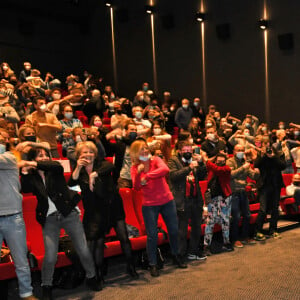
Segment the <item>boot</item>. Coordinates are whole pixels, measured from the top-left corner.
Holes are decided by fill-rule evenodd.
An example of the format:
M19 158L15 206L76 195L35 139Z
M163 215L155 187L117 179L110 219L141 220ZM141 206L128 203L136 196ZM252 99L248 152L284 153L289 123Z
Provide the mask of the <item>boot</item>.
M52 286L42 286L42 300L53 300L52 291Z
M161 274L159 274L159 270L157 265L150 265L149 267L150 273L152 277L157 277Z
M127 266L127 272L132 278L133 279L137 279L139 278L139 274L136 272L135 265L132 263L128 263Z
M173 255L173 264L175 265L179 268L187 268L187 266L184 262L183 258L181 256L177 255Z
M94 277L90 278L87 278L86 281L86 285L91 289L89 290L96 291L101 291L102 289L102 283L100 280L100 284L97 280L95 275Z

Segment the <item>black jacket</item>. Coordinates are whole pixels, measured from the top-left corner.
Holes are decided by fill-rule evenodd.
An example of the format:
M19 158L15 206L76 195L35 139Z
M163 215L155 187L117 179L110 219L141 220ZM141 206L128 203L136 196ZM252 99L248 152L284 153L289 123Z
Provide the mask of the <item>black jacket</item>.
M71 175L68 184L70 186L79 185L81 189L81 194L85 211L83 223L87 223L90 220L94 220L96 215L98 220L101 220L101 224L106 227L104 231L107 231L114 225L116 221L125 219L125 215L121 196L120 196L113 180L113 174L115 167L113 164L105 160L99 161L95 160L93 167L93 172L97 172L98 175L95 180L94 190L92 192L89 187L89 176L84 167L81 169L78 180L74 180Z
M21 175L22 192L28 193L31 192L37 197L38 203L36 209L36 220L44 227L49 206L48 203L48 196L55 205L57 209L63 216L67 216L74 208L81 199L78 193L69 189L65 180L63 168L59 162L52 161L37 162L37 169L31 171L28 175L22 174ZM39 170L44 171L46 187L44 184L43 180L38 171Z
M285 156L281 152L281 155L276 155L272 157L269 157L265 155L263 156L258 156L255 162L254 163L254 167L259 169L260 173L260 176L257 182L257 187L260 189L266 187L281 188L285 186L283 180L281 172L283 170L286 168Z
M224 141L220 139L219 138L217 142L213 142L208 140L205 140L201 145L201 150L205 151L207 154L209 158L210 158L216 155L222 150L226 152L227 152L227 150L226 145Z
M202 163L196 168L193 170L188 166L184 166L183 162L179 156L172 156L168 162L168 166L170 170L169 175L169 180L170 188L173 194L177 209L180 211L184 211L185 206L184 205L186 197L186 176L192 171L195 178L197 193L196 199L197 204L203 206L203 199L199 182L200 180L204 180L207 174L205 165Z

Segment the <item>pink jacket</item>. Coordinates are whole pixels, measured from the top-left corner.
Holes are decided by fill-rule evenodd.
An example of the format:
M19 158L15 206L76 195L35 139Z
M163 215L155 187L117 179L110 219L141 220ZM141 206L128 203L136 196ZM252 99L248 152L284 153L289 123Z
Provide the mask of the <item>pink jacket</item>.
M137 190L141 190L143 194L143 206L154 206L163 205L172 200L173 200L173 196L166 181L165 176L169 173L169 169L167 165L163 161L161 158L155 156L150 159L150 167L148 173L143 171L138 175L137 169L137 165L133 165L131 168L131 176L133 184L133 188ZM146 185L141 185L141 180L145 178L147 182Z

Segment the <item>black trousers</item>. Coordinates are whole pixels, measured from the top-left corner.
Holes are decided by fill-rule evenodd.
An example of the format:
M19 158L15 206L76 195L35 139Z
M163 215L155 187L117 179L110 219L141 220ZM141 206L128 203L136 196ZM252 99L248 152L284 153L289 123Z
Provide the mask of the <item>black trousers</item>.
M185 200L185 211L177 211L178 221L178 240L179 254L182 256L186 255L187 251L187 240L188 226L189 220L191 221L190 226L191 224L191 232L188 253L191 254L197 254L199 251L199 247L200 243L201 235L202 215L203 209L202 205L196 203L196 199L189 198Z
M269 228L270 234L274 233L277 229L277 224L279 216L278 205L279 207L280 194L281 188L272 186L267 186L262 188L259 192L259 196L260 208L258 216L256 223L256 230L257 232L261 232L268 211L270 211L271 215L270 223Z

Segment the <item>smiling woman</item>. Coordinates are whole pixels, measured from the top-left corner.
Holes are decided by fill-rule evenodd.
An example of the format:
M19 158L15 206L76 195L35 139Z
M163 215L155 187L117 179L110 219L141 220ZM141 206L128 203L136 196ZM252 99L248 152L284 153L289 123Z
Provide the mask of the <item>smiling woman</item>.
M132 255L131 245L129 240L125 222L125 215L121 198L113 180L113 174L115 171L115 166L111 163L105 160L99 160L97 155L98 151L94 143L90 141L78 143L76 147L77 164L69 181L69 186L80 185L81 192L85 213L84 211L83 223L87 240L95 262L98 276L100 280L103 275L102 269L103 267L105 234L109 232L112 227L114 228L127 261L127 271L132 278L137 278L138 274L136 273Z

